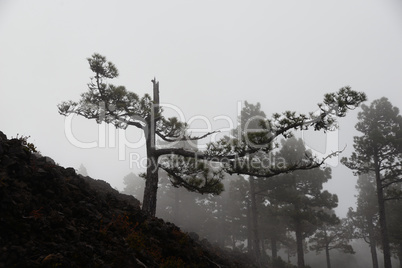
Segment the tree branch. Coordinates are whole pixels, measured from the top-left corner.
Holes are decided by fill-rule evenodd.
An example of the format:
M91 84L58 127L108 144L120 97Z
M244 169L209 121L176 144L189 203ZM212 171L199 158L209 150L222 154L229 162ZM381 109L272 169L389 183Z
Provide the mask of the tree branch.
M219 194L223 188L219 187L215 187L221 184L220 180L216 180L210 179L209 181L208 176L207 176L203 178L203 182L204 182L202 186L198 186L190 183L185 179L181 176L180 176L173 170L162 165L158 166L163 170L169 175L169 179L174 187L180 187L180 186L184 187L188 190L202 194L209 193L214 193ZM201 174L202 172L203 171L199 171L198 173L190 175L190 177L196 178L197 174ZM174 178L175 181L171 181L170 177ZM202 180L198 178L198 181Z
M382 184L381 188L383 188L383 189L395 183L397 183L402 182L402 178L398 179L397 179L384 184ZM380 181L384 181L387 179L383 179Z
M159 131L154 132L163 140L169 142L176 142L190 140L199 140L204 138L215 133L221 132L219 131L215 131L209 132L201 136L197 136L193 137L189 136L181 136L183 137L177 136L177 138L170 138L171 136L172 130L171 132L167 134L163 134Z
M303 161L301 161L289 167L290 166L283 168L262 168L258 170L261 172L255 172L242 169L237 169L236 167L232 170L226 170L227 173L231 174L231 175L236 173L246 175L263 178L267 178L275 176L280 174L289 173L298 170L308 170L320 167L324 164L326 160L341 153L343 150L341 151L336 151L325 157L320 161L316 161L315 159L311 159L310 163L303 164Z

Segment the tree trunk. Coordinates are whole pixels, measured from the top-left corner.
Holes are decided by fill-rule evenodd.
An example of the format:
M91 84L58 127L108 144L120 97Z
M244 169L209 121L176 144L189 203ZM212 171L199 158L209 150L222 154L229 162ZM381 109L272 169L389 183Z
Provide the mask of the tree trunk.
M273 235L271 238L271 248L272 256L272 260L275 260L277 257L277 242L275 237Z
M251 211L251 207L250 202L251 201L247 200L247 242L248 240L247 247L249 255L251 252L252 254L253 248L253 239L252 228Z
M261 253L261 264L269 262L268 261L266 251L265 245L265 241L264 237L261 241L260 239Z
M260 262L260 256L261 258L260 251L260 246L258 228L258 221L257 208L255 190L254 177L250 176L249 178L250 188L251 206L252 214L251 212L252 219L253 239L253 249L255 257L258 263Z
M372 244L370 240L370 249L372 258L372 262L373 268L379 268L378 260L377 255L376 247L375 243Z
M331 268L330 257L328 245L326 245L325 248L326 256L327 268Z
M158 175L157 158L148 156L147 170L146 177L146 181L145 185L143 201L142 210L148 214L148 215L155 216L156 212L157 193L158 185Z
M387 228L386 218L385 203L384 196L381 179L379 160L378 154L376 151L374 154L374 160L376 180L377 191L377 195L379 210L379 216L380 230L382 242L384 259L384 268L392 268L391 259L391 254Z
M383 194L383 190L379 184L380 190L377 190L377 194L379 206L379 216L380 230L382 241L383 248L384 262L384 268L392 268L391 259L390 247L389 242L387 227L386 225L385 206Z
M369 240L369 244L372 260L372 262L373 268L379 268L377 255L376 246L376 241L374 235L374 226L372 220L374 220L370 217L367 217L368 229Z
M231 238L232 245L232 249L235 250L236 248L236 240L235 235L233 235L231 236L232 240ZM233 228L232 230L234 230Z
M398 247L398 254L397 254L399 261L400 268L402 268L402 245L401 243Z
M304 253L303 242L302 229L301 222L297 221L295 223L295 230L297 249L297 267L300 268L304 268L305 264L304 263Z
M159 114L159 83L153 78L153 105L150 118L147 118L147 124L145 128L146 147L147 159L147 163L146 182L144 192L143 203L142 210L151 216L155 216L156 212L157 193L159 177L158 176L158 158L156 155L155 132L156 126L156 121Z

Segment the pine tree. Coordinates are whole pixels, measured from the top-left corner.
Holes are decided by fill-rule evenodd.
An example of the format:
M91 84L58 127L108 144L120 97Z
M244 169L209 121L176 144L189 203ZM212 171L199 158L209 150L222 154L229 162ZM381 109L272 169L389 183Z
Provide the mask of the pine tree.
M194 157L195 153L178 147L164 148L160 149L155 146L157 137L167 142L176 143L185 140L195 140L203 138L213 133L207 133L200 137L191 137L186 134L187 124L175 118L165 118L162 114L159 98L159 82L153 79L153 98L147 94L140 98L136 93L130 92L123 86L116 86L107 82L107 80L116 78L119 74L117 69L112 62L108 62L104 56L94 53L88 60L90 68L95 74L88 85L88 91L82 94L80 102L67 101L58 105L59 113L66 116L72 113L77 114L89 119L94 119L99 123L104 122L112 124L117 128L125 129L129 126L135 127L143 131L145 135L147 159L147 169L145 175L146 181L142 209L147 213L154 216L156 212L157 192L159 179L158 174L161 156L172 154ZM204 193L209 192L219 194L223 189L221 184L222 174L207 172L208 168L204 163L194 160L192 170L188 171L186 177L176 174L182 171L175 172L171 170L171 175L175 177L176 186L183 186L189 190ZM210 175L208 178L204 176L195 176L200 172Z
M369 245L372 261L373 268L378 268L377 247L379 239L378 220L378 203L376 199L376 194L375 175L372 173L359 175L357 182L356 188L358 192L357 199L357 203L356 211L350 208L347 215L349 223L353 230L352 236L357 239L363 239Z
M231 174L235 173L263 177L268 177L298 169L308 169L322 164L323 160L312 159L307 163L282 168L255 166L251 166L250 161L256 161L255 155L259 153L268 153L272 150L275 139L279 136L289 137L291 130L312 128L316 130L327 131L334 129L337 117L344 117L348 110L356 107L367 98L365 94L353 91L348 87L341 88L337 93L325 94L323 103L319 104L319 112L306 115L288 111L281 114L274 114L271 119L259 118L253 120L261 127L258 131L241 130L236 138L226 137L210 144L205 152L194 151L179 147L157 148L156 143L157 138L174 143L203 138L215 132L210 132L198 137L190 137L187 132L187 124L175 118L167 118L163 116L163 111L160 106L159 93L159 82L153 79L153 97L147 94L140 98L137 94L127 91L124 86L117 86L107 83L107 79L115 79L118 75L118 71L114 64L107 61L103 55L94 54L88 60L91 69L95 74L88 86L88 91L82 94L79 102L67 101L58 105L59 113L66 116L73 113L95 120L99 123L104 122L112 124L118 128L135 127L143 131L146 142L147 169L145 175L146 180L142 210L154 217L156 210L157 194L159 177L158 173L159 169L165 170L174 186L201 193L221 193L223 189L221 181L224 176L224 172ZM207 161L220 163L224 166L214 169Z
M86 167L82 164L81 163L77 172L79 173L77 174L80 174L84 176L88 176L88 173Z
M298 267L304 267L304 239L312 235L318 227L326 223L332 223L337 221L337 217L333 214L329 214L327 210L337 207L338 200L336 196L323 189L323 184L331 178L331 168L315 169L295 171L287 174L283 174L267 181L268 196L268 200L280 206L282 213L290 218L290 229L295 232L297 249ZM282 142L282 148L277 154L276 158L282 157L287 165L293 165L303 160L306 153L306 149L301 139L291 138Z
M325 251L326 258L327 264L327 268L331 268L330 251L335 249L340 251L344 253L354 254L355 253L352 247L349 243L352 238L350 228L347 224L346 218L344 220L336 222L335 224L331 224L325 223L318 228L313 237L309 239L310 247L311 250L315 250L317 253L321 251Z
M132 195L137 199L142 201L144 189L144 182L143 178L140 177L132 172L128 173L123 179L123 182L125 186L123 190L124 195L125 194Z
M362 105L362 112L357 113L359 122L356 125L356 129L364 135L354 137L354 151L349 159L343 157L342 161L346 166L355 171L356 174L362 174L371 172L375 173L377 198L379 212L379 221L382 245L384 256L384 268L391 268L391 254L389 238L387 227L386 212L385 202L388 198L384 195L386 190L402 180L402 118L397 107L393 107L386 97L373 101L370 106Z
M387 205L387 211L388 227L390 238L391 248L394 254L398 257L399 261L400 267L402 267L402 230L401 226L402 218L402 200L391 200Z

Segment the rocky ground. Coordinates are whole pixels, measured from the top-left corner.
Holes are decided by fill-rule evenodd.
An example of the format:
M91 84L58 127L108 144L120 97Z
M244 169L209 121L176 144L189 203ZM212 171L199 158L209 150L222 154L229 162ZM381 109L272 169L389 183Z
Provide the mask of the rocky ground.
M119 193L103 181L77 175L73 168L64 168L55 164L52 159L33 152L35 147L22 139L9 139L0 131L0 267L255 267L246 255L240 253L221 249L211 245L205 240L200 241L197 235L184 233L176 226L163 220L145 215L140 209L140 202L133 197Z

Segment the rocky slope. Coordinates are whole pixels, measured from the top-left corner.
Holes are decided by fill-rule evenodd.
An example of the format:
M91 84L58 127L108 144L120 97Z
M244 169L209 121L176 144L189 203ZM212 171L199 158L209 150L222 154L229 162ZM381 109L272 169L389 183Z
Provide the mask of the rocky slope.
M22 139L9 139L0 131L0 267L254 267L251 260L241 253L220 249L211 245L205 240L200 241L196 234L186 234L174 225L157 218L147 216L140 210L139 201L131 196L120 194L105 182L76 174L75 169L60 167L51 159L32 152L33 148Z

